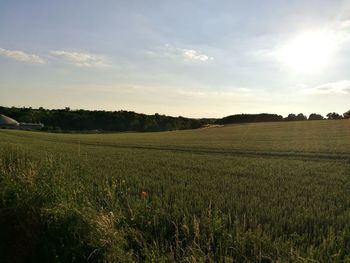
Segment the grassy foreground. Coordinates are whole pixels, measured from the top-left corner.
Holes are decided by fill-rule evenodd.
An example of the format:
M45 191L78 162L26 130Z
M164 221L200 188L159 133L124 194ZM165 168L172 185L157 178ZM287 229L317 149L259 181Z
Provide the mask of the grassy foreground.
M91 135L38 133L21 131L0 130L0 262L212 262L350 262L350 120L322 121L246 124L195 130L154 133L127 133Z

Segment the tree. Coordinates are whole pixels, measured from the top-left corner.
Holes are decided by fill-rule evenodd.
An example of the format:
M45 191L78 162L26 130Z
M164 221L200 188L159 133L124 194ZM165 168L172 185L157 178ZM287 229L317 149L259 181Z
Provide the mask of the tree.
M296 115L292 113L290 113L285 119L285 120L290 121L295 121L296 119Z
M297 114L297 115L293 113L291 113L285 118L283 119L286 121L302 121L307 120L307 116L302 113Z
M296 116L296 120L301 121L307 120L307 118L304 114L300 113Z
M350 110L349 110L343 114L344 119L350 119Z
M308 120L323 120L324 118L322 115L314 113L312 113L311 115L310 113Z
M337 120L342 119L342 116L335 112L331 112L327 114L327 118L330 120Z

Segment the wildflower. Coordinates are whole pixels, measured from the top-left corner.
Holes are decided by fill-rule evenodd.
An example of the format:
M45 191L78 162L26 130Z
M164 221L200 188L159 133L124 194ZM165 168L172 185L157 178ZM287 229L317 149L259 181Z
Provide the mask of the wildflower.
M146 199L148 195L146 191L142 191L141 194L141 198Z

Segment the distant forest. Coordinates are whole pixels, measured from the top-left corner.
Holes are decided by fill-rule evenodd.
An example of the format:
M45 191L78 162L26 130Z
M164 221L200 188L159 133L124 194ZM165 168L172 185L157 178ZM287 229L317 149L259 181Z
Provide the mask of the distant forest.
M46 126L42 129L49 131L109 131L164 131L190 129L200 128L212 124L233 124L259 122L292 121L318 120L331 119L350 119L350 110L342 115L334 112L328 113L325 118L322 115L314 113L308 117L303 114L290 114L284 118L281 115L264 113L260 114L237 114L218 119L206 118L200 119L180 117L174 117L157 114L151 115L141 114L130 111L100 111L78 110L72 110L68 107L64 109L45 109L41 107L37 109L30 108L4 107L0 107L0 113L15 119L20 122L33 123L42 123Z
M217 119L216 122L218 124L228 124L241 123L262 122L285 121L294 121L317 120L322 120L329 119L327 120L350 119L350 110L345 113L341 115L335 112L328 113L325 117L319 114L313 113L308 117L302 113L296 114L291 113L287 117L283 118L283 116L275 114L269 114L265 113L257 114L240 114L232 115L225 117L221 119Z
M43 129L53 131L162 131L188 129L193 129L202 127L204 123L200 120L181 117L173 117L157 114L151 115L141 114L130 111L100 111L78 110L70 110L69 108L61 109L53 109L51 110L42 108L34 109L30 108L0 107L0 113L10 117L20 122L33 123L42 123L46 126Z

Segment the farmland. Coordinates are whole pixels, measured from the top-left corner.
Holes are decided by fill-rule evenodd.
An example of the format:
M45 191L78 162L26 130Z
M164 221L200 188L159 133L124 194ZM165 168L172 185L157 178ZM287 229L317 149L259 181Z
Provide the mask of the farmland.
M31 262L125 262L144 261L167 262L171 261L184 262L222 261L229 262L343 262L350 259L350 120L335 120L331 121L287 122L232 125L192 130L146 133L64 134L7 130L0 130L0 233L0 254L5 262L23 262L25 258Z

